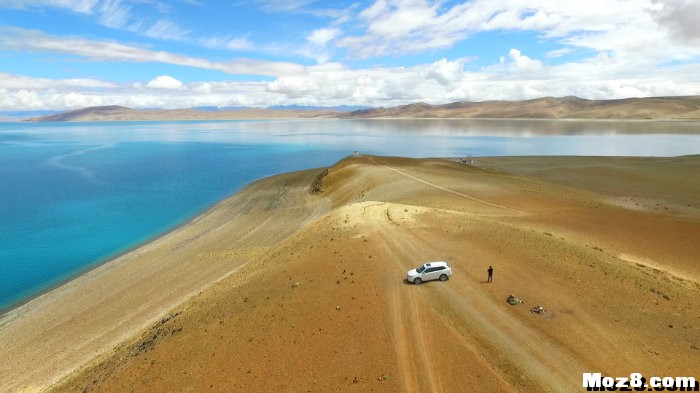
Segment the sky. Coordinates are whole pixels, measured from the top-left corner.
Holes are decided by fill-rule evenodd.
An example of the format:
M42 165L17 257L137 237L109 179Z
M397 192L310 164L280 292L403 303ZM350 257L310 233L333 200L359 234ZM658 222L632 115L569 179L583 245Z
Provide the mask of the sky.
M700 95L700 0L597 0L575 1L545 0L377 0L371 1L261 0L0 0L0 110L63 110L103 105L121 105L133 108L260 107L287 105L387 107L418 102L438 104L460 101L517 100L551 96L575 96L591 99L684 95Z

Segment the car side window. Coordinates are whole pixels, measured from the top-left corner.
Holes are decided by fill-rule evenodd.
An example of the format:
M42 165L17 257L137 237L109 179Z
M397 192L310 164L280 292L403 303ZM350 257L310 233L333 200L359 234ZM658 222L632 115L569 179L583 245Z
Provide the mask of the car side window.
M433 272L440 269L436 267L432 267L427 269L426 269L425 273L428 273Z

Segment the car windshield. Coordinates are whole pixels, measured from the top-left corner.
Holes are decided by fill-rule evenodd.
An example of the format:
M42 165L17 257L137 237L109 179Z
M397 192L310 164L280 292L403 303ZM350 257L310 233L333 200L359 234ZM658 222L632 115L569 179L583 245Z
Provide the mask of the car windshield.
M419 273L421 273L427 268L423 265L417 268L416 267L416 271Z

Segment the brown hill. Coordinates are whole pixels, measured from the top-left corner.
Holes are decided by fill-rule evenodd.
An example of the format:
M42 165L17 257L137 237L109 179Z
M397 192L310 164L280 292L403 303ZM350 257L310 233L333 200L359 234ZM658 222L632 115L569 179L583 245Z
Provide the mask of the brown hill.
M301 118L530 118L553 119L700 119L700 96L679 97L634 98L613 100L590 100L573 97L554 98L550 97L521 101L458 102L442 105L432 105L424 103L417 103L390 108L367 109L350 112L316 109L247 109L210 111L193 109L148 110L142 109L132 109L119 106L107 106L86 108L48 116L36 117L26 120L32 122L69 121L144 121L264 119Z
M614 377L640 371L645 377L694 375L700 362L700 268L700 207L698 203L700 156L673 158L603 158L591 157L497 158L464 160L410 159L365 156L348 158L329 168L281 175L259 181L183 227L27 305L0 320L0 391L40 391L59 380L55 392L169 392L173 391L252 392L346 391L381 392L556 392L581 391L582 373L599 371ZM407 270L429 260L448 260L455 272L449 281L410 286L403 281ZM485 283L487 266L495 267L494 283ZM510 293L525 301L518 306L505 303ZM542 305L542 314L529 311Z
M224 120L247 119L270 119L330 117L337 112L328 110L304 110L282 109L277 110L252 108L231 110L218 110L176 109L133 109L120 106L101 106L80 109L53 115L30 118L28 122L56 122L71 121L75 122L88 121L157 121L180 120Z
M352 112L342 116L350 118L532 118L555 119L659 119L674 118L683 119L700 118L700 96L686 97L633 98L614 100L588 100L575 97L554 98L550 97L521 101L458 102L444 105L432 105L420 103L388 108L369 109Z

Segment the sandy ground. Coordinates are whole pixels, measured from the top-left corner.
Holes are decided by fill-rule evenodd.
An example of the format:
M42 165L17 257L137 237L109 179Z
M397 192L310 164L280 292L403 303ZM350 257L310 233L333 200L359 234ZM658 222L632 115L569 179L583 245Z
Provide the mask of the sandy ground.
M346 158L321 176L319 170L282 175L259 181L183 227L11 312L0 320L0 391L121 392L268 392L272 391L453 392L580 392L583 371L621 377L637 371L647 376L700 376L700 202L700 156L669 159L629 158L477 158L471 165L439 159L416 160L381 157ZM407 270L429 260L448 260L455 273L449 281L410 285L403 281ZM504 300L512 293L525 302L513 307ZM485 283L487 266L494 266L494 283ZM543 315L529 312L536 304L545 308Z

